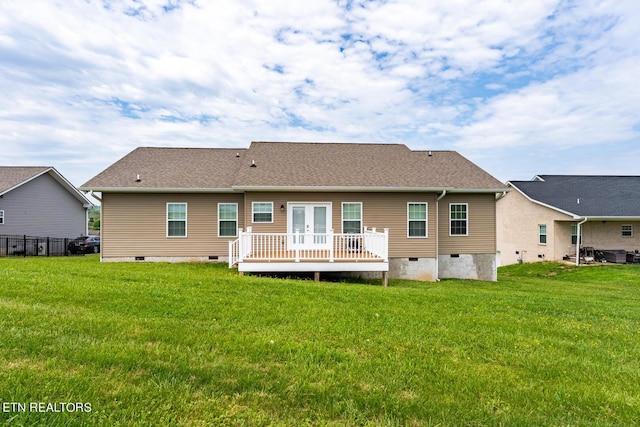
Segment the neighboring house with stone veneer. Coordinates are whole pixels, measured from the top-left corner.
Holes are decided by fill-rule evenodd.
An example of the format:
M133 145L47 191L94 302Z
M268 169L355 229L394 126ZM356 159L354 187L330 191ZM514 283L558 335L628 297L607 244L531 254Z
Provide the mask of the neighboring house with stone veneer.
M0 235L21 235L51 237L76 237L87 233L87 209L92 206L91 202L53 167L34 167L2 166L0 170Z
M507 196L498 201L498 245L501 266L520 262L530 262L574 258L581 248L589 247L598 250L618 250L633 251L640 250L640 176L537 175L531 181L511 181L506 184L512 189Z
M83 185L81 190L101 193L102 233L101 260L106 261L225 260L243 272L337 272L382 273L382 277L434 280L451 277L496 280L496 194L502 194L507 187L454 151L414 151L401 144L305 143L253 142L248 149L192 148L138 148Z

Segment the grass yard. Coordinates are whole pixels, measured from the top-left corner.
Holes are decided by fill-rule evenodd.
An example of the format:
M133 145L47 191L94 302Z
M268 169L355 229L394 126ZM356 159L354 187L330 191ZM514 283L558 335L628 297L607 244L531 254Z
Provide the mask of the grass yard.
M389 288L367 284L332 283L239 276L224 265L199 264L99 263L97 256L65 258L0 259L0 422L10 425L248 425L264 425L569 426L640 426L640 267L611 265L578 268L552 263L516 265L500 269L498 283L452 280L430 283L391 280Z

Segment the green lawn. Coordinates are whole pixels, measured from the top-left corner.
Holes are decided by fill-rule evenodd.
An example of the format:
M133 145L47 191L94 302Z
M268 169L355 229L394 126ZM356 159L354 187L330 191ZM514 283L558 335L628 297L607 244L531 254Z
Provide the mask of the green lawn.
M579 267L551 263L518 265L500 269L498 283L452 280L430 283L391 280L388 289L375 284L332 283L239 276L224 265L201 264L99 263L97 256L64 258L0 259L0 422L10 425L291 425L595 426L640 424L640 266L609 266Z

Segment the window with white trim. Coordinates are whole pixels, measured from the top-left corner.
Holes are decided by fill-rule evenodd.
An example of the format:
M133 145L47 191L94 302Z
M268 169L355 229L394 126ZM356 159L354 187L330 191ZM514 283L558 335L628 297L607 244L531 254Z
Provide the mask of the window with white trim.
M539 244L545 245L547 242L547 228L546 224L539 224Z
M633 237L633 225L622 225L621 229L622 233L622 237Z
M167 203L167 237L187 237L187 203Z
M571 244L573 245L577 244L578 240L578 228L577 224L573 224L572 226L571 224Z
M342 202L342 233L362 233L362 202Z
M252 202L252 223L273 223L273 202Z
M238 203L218 203L218 237L237 237L238 221Z
M450 203L450 236L468 236L468 203Z
M0 210L0 225L4 224L4 210Z
M410 238L427 238L427 203L421 202L407 202L407 236Z

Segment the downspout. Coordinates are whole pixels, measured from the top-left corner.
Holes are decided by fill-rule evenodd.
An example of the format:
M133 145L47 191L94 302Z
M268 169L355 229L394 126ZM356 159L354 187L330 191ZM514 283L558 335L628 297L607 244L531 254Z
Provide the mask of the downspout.
M100 231L99 233L102 240L103 232L102 234L103 224L103 215L102 202L102 198L94 194L93 190L89 191L89 195L99 201L101 205L100 208ZM102 263L103 257L103 255L102 244L101 242L100 253L100 260ZM87 234L88 236L88 231Z
M436 270L436 276L435 280L438 282L440 281L439 276L439 232L440 234L439 227L439 201L447 194L447 190L443 190L442 194L437 197L436 202L436 234L435 232L436 238L436 256L435 260Z
M101 197L98 196L94 194L93 190L92 190L87 194L92 197L99 201L101 204L102 202L102 201Z
M577 228L576 249L576 266L579 266L579 251L581 240L581 225L588 221L588 217L585 217L582 221L577 224Z

